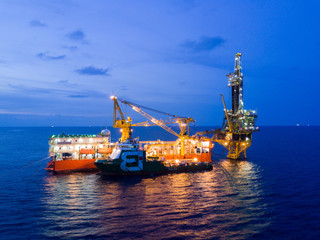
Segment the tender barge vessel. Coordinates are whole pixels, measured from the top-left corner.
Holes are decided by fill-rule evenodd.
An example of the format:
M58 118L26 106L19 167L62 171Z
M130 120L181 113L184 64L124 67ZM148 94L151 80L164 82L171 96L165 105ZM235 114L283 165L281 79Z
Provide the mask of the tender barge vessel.
M46 170L56 172L86 171L98 171L94 163L98 159L103 159L110 155L112 151L114 144L110 143L110 131L106 129L95 135L84 134L78 135L68 135L63 133L62 135L52 135L49 139L49 150L51 159L46 168Z

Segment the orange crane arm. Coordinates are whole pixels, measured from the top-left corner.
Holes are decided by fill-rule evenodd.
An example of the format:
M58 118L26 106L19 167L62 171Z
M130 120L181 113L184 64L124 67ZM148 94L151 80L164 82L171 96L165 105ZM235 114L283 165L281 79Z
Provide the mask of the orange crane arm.
M132 108L132 109L145 117L153 123L157 125L165 130L178 137L180 137L181 136L170 128L171 127L166 126L164 122L160 120L158 120L153 117L142 110L140 109L142 108L137 107L130 103L124 100L121 100L121 102L126 104Z
M115 127L117 124L117 111L118 111L121 117L121 120L125 121L125 118L123 113L118 103L117 98L118 97L112 96L111 97L111 98L114 102L114 107L113 111L114 109L113 116L113 126Z
M225 116L226 116L229 127L229 131L232 132L232 127L230 123L229 116L228 115L226 106L224 98L222 94L219 95L221 95L224 107Z
M158 125L150 121L143 121L145 122L141 122L133 124L131 125L133 126L158 126ZM178 118L173 118L169 119L162 119L164 120L159 119L158 121L160 121L164 124L176 124L178 120Z
M167 126L160 120L155 119L155 118L141 110L141 109L130 104L128 104L133 110L139 113L148 119L153 123L164 129L174 135L178 137L179 137L179 134L178 134L169 127Z

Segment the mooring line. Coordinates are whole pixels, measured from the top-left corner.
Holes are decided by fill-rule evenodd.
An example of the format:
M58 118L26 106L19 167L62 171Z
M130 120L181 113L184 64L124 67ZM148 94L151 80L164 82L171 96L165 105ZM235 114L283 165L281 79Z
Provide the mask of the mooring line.
M45 161L45 163L40 166L40 168L35 172L37 173L35 173L30 177L32 178L38 174L40 170L44 169L44 167L47 163Z
M218 166L222 171L223 173L227 178L227 179L231 185L234 185L235 180L234 179L230 173L218 162L215 162L216 166L217 164Z
M16 172L28 167L40 162L48 159L52 157L50 156L48 157L47 157L38 161L32 163L22 167L14 170L2 175L0 175L0 177L6 176L14 172Z

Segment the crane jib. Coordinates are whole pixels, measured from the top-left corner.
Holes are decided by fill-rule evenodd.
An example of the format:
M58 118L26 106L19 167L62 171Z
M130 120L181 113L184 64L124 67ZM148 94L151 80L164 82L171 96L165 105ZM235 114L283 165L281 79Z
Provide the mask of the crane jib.
M132 107L133 106L149 110L155 112L169 116L177 118L186 118L188 117L183 117L172 114L165 112L161 111L151 108L137 104L127 101L123 99L118 98L121 102L122 103L126 104Z

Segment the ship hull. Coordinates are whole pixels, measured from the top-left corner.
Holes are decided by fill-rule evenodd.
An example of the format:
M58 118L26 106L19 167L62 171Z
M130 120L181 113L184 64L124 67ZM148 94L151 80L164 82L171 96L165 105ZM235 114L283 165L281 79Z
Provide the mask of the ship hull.
M121 176L130 175L140 175L161 174L165 174L169 171L168 170L161 162L157 161L144 162L143 165L142 169L137 171L131 171L129 170L125 171L121 168L121 164L120 164L109 162L105 160L99 160L95 162L95 164L99 170L100 169L103 175L117 176L117 175Z
M136 175L146 176L163 175L173 173L199 172L200 171L209 171L213 168L211 163L203 162L191 164L182 164L170 166L164 166L162 162L157 161L145 162L143 168L143 170L139 171L122 171L120 164L109 163L103 160L99 160L94 163L97 167L97 168L101 170L101 174L107 176L138 176Z
M46 170L51 171L58 173L69 172L83 172L94 171L98 171L98 170L94 163L97 160L95 159L83 159L81 160L62 160L60 161L52 160L49 162L47 167Z

